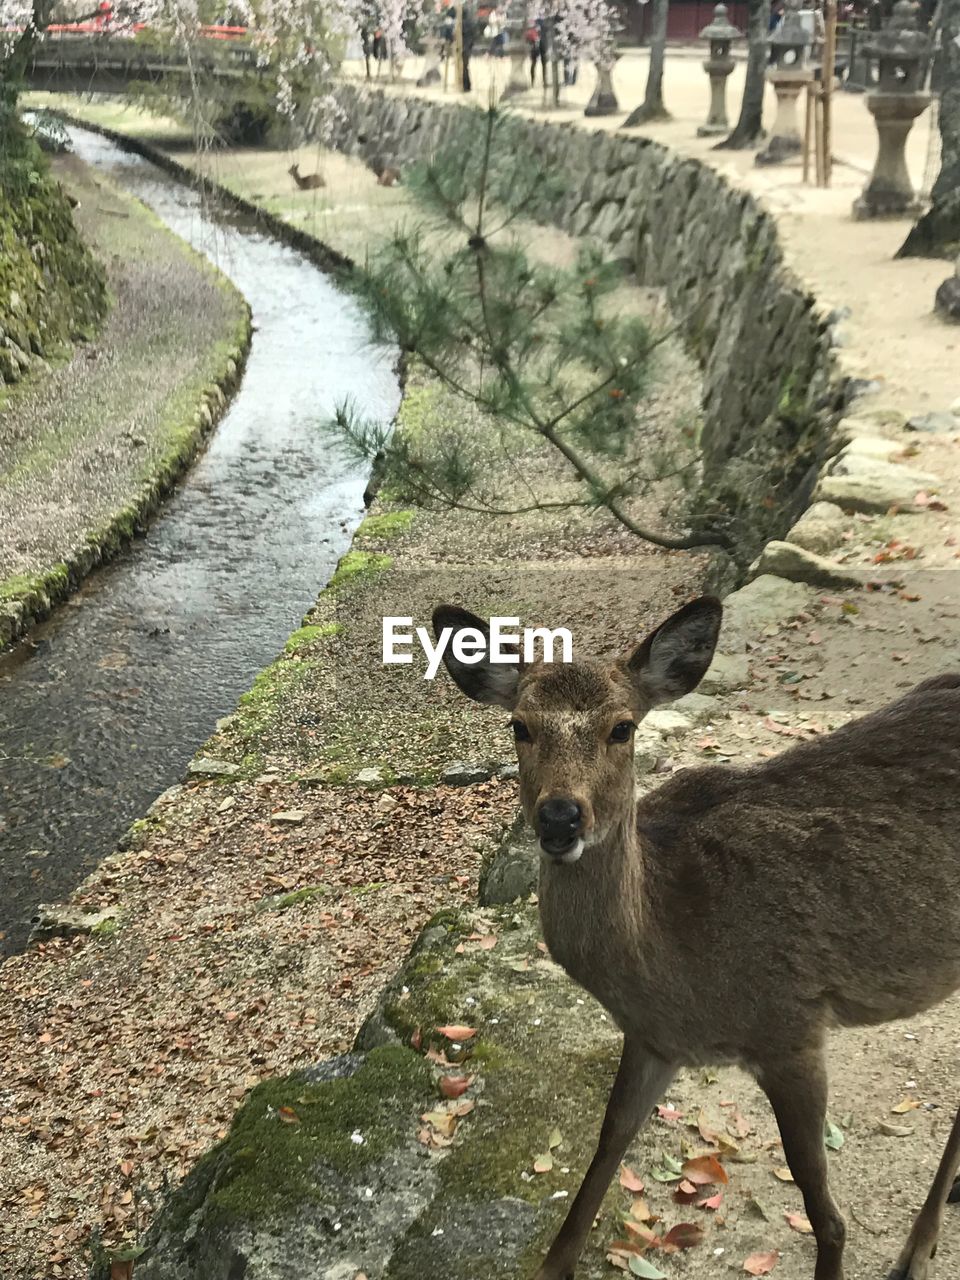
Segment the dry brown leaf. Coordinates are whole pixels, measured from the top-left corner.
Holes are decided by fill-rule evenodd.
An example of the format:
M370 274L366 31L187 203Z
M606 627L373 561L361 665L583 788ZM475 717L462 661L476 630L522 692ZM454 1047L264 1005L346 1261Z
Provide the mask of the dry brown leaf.
M635 1194L641 1194L644 1190L644 1183L635 1172L626 1165L622 1165L619 1178L620 1185L629 1191Z
M775 1268L779 1255L775 1250L764 1253L755 1253L744 1260L743 1270L752 1276L766 1276Z
M697 1186L712 1184L726 1184L729 1180L726 1172L715 1155L704 1155L689 1159L683 1164L682 1169L684 1176L692 1183Z

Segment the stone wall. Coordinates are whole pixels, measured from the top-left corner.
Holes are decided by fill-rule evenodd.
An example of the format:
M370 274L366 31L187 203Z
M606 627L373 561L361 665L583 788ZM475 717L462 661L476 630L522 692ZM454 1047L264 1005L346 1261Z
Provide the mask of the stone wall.
M3 144L0 160L0 389L19 380L36 360L56 354L68 342L92 336L105 311L107 301L105 275L77 234L66 195L46 171L46 162L36 145L15 120L0 117L0 140Z
M629 261L642 285L661 287L703 372L704 503L730 512L742 558L751 556L770 537L779 536L806 505L835 421L846 400L845 381L832 359L832 317L786 268L773 218L749 195L697 160L681 157L648 138L585 131L514 116L506 121L513 147L562 181L563 194L558 200L551 182L530 208L532 218L575 235L596 238L614 256ZM345 85L339 95L344 114L334 128L333 146L345 152L405 167L448 144L467 154L480 138L484 114L479 109L372 92Z

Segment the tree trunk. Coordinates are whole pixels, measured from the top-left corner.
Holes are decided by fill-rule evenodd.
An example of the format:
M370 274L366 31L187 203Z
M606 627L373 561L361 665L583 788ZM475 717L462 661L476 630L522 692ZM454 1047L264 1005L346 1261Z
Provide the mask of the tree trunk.
M748 19L748 38L749 44L745 84L738 122L731 134L715 148L745 149L755 144L763 137L762 116L768 58L768 45L770 0L749 0Z
M665 106L663 96L663 80L669 6L669 0L652 0L652 25L650 47L650 61L644 102L629 115L622 127L633 127L647 122L668 120L670 116Z
M940 173L933 187L931 208L919 219L896 256L955 257L960 249L960 0L943 0L941 46L934 78L942 87L939 109L939 125L942 148Z

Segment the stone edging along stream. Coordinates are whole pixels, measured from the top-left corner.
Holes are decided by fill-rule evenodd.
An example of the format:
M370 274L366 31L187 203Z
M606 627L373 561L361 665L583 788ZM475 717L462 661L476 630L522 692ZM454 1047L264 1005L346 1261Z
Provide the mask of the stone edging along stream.
M141 481L137 490L101 527L88 531L81 542L69 550L61 562L31 576L0 600L0 652L27 634L33 625L48 617L55 607L68 598L94 569L110 561L144 529L204 446L239 384L252 337L251 312L243 299L243 317L234 336L235 342L226 353L212 380L204 388L188 417L165 427L169 442L151 475ZM226 280L216 267L197 255L205 268ZM85 121L70 121L89 129Z

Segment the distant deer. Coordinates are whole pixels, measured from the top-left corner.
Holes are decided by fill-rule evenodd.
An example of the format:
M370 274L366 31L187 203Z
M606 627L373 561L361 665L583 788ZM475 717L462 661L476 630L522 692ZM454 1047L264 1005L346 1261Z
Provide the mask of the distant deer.
M324 177L318 172L307 175L301 175L299 171L299 165L295 163L290 166L288 172L293 178L298 188L302 190L308 190L322 188L326 185Z
M593 1161L535 1280L569 1280L609 1183L633 1138L681 1066L736 1062L754 1074L773 1106L787 1159L817 1239L816 1280L841 1280L845 1226L828 1188L824 1130L827 1100L824 1042L829 1026L876 1024L923 1011L960 987L960 674L929 679L881 710L757 765L684 769L637 802L632 761L634 730L650 709L694 690L712 660L723 612L718 601L704 597L679 610L620 661L514 665L462 661L448 644L443 658L454 681L470 698L509 709L518 751L521 803L542 851L538 906L550 954L607 1009L624 1034L623 1052ZM960 1163L960 1120L957 1115L933 1183L889 1280L928 1280L946 1203ZM434 629L473 630L489 635L483 621L455 606L442 606L434 613Z

